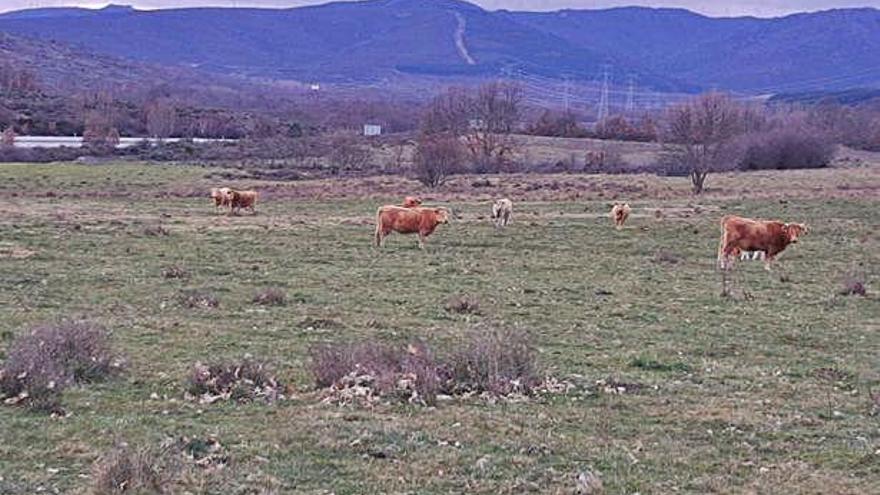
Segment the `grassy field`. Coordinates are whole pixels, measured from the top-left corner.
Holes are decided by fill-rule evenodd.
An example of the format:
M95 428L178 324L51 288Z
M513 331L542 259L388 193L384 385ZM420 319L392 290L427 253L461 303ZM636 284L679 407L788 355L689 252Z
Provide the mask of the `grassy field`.
M873 283L880 275L880 239L877 235L880 177L875 168L710 177L710 193L698 199L687 195L687 180L649 177L493 177L495 189L468 189L466 177L425 197L453 208L456 218L429 239L427 251L417 251L415 239L393 235L381 251L371 247L372 217L378 204L397 201L412 183L388 178L337 183L248 184L266 192L257 217L216 215L204 196L210 169L132 165L2 165L0 171L4 215L0 219L0 355L16 335L41 322L84 317L110 328L115 346L128 357L129 367L121 378L68 390L62 403L71 416L61 419L0 404L0 493L86 492L92 463L116 442L153 445L168 437L217 437L233 460L216 481L192 487L192 493L574 493L576 475L586 469L601 477L607 493L877 493L880 480L880 405L869 394L880 392L880 307ZM308 373L308 348L316 343L373 340L404 343L419 337L438 349L448 348L470 330L495 327L521 329L533 338L544 373L577 385L572 391L519 401L456 398L431 407L388 403L369 408L322 404ZM767 274L756 261L738 264L736 299L722 299L714 266L720 216L726 212L809 223L811 232L780 258L781 273ZM248 355L268 359L295 389L291 399L272 404L199 404L183 400L184 380L192 364ZM485 199L503 192L516 202L513 225L502 233L491 228ZM635 214L623 231L614 231L606 214L611 197L630 199ZM216 309L190 309L177 302L185 289L211 290L221 302ZM460 294L478 298L483 315L458 315L444 310L447 299ZM289 296L286 306L266 308L251 303L255 291L279 287ZM851 274L868 280L868 298L840 296L842 281ZM187 269L190 279L165 279L162 271L173 264ZM632 384L625 393L608 393L602 381Z

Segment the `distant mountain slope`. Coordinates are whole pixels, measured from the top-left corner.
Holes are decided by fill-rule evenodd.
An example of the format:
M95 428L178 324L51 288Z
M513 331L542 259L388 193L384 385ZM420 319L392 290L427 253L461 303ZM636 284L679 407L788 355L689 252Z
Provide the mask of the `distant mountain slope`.
M716 19L677 9L626 8L603 10L569 10L550 13L487 11L460 0L368 0L280 10L196 8L144 12L117 6L96 11L83 9L41 9L0 15L0 31L76 44L101 53L161 64L181 64L219 72L282 79L356 83L390 81L403 77L483 78L521 72L544 78L583 80L595 78L603 64L609 64L618 81L633 75L640 86L662 91L691 91L713 87L756 93L880 85L880 11L869 9L838 10L773 19L738 18Z
M814 89L842 88L880 84L880 11L873 9L843 9L771 19L743 18L709 18L685 10L633 8L592 11L564 11L549 13L507 13L508 18L556 35L575 45L586 46L656 74L668 74L704 87L718 87L756 93Z

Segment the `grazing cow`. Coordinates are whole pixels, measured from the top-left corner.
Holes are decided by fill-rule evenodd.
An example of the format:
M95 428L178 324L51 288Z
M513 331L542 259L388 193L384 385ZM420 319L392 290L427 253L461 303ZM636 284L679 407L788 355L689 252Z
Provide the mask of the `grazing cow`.
M258 197L258 193L255 191L243 191L229 190L229 200L230 214L236 214L243 208L247 208L255 215L255 207Z
M211 199L214 201L215 206L215 210L219 210L222 207L229 206L229 198L230 188L226 187L222 187L220 188L211 188L210 195Z
M406 208L394 205L387 205L379 208L377 212L375 238L375 245L381 248L384 238L392 232L397 232L403 234L410 234L417 233L419 237L419 247L423 249L425 239L432 234L439 224L449 224L449 211L445 208L426 208L422 207Z
M502 198L495 201L492 207L492 218L494 221L495 228L502 228L507 226L510 222L513 209L513 205L512 201L506 198Z
M610 215L615 225L618 230L622 229L624 224L627 220L631 212L631 207L626 203L615 203L612 208Z
M421 206L422 202L420 198L412 196L406 196L402 205L402 207L407 208L413 208Z
M744 252L761 252L764 256L765 269L770 272L772 261L790 244L797 243L800 236L807 234L807 227L803 224L757 220L734 216L725 216L721 221L721 237L718 254L718 266L724 273L722 295L729 295L727 272L732 268L733 258L740 255Z

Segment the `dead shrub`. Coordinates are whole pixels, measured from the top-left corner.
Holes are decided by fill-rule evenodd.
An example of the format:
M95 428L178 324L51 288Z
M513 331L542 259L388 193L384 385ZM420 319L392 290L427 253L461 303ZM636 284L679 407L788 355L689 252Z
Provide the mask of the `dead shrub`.
M839 294L843 296L851 296L856 295L866 297L867 295L867 290L865 281L863 277L856 275L848 275L843 282Z
M157 225L155 226L150 226L146 227L143 231L144 235L152 237L156 237L169 236L170 232L167 228L162 225Z
M171 494L178 493L227 493L231 487L223 483L228 480L222 468L230 464L230 456L217 439L212 437L206 439L198 438L181 437L166 439L156 446L132 446L122 443L111 449L93 463L90 493L98 494L145 493Z
M286 304L286 295L283 290L276 288L267 288L257 292L254 296L252 302L255 304L265 306L282 306Z
M66 387L72 384L98 381L114 374L123 368L123 360L112 352L106 330L92 323L81 321L63 321L58 323L41 325L15 339L10 346L3 368L0 372L0 393L7 398L7 403L24 403L37 410L53 410L59 407L61 394Z
M341 401L348 401L357 396L364 397L368 401L385 397L395 397L413 402L433 403L440 388L439 366L426 346L420 343L411 344L406 349L372 342L354 344L327 344L313 347L310 351L311 361L310 371L318 388L333 388L337 390L350 392L341 394Z
M525 333L508 330L475 330L468 336L462 348L451 355L447 368L449 375L448 386L451 393L484 392L500 396L515 393L529 393L541 383L536 364L535 351Z
M92 468L92 493L99 494L144 493L170 493L169 482L172 475L169 471L177 472L177 468L168 465L170 459L164 449L134 448L124 444L114 448L96 461Z
M654 263L667 264L677 264L682 261L682 257L679 255L673 252L661 249L655 252L653 259Z
M221 400L232 400L238 402L251 402L259 399L270 403L284 398L285 386L278 380L270 366L265 362L248 358L235 362L217 363L210 365L195 363L186 381L186 395L188 399L208 404Z
M446 311L461 314L468 314L479 315L481 314L480 303L475 297L464 295L462 296L456 296L449 299L445 306Z
M219 299L212 293L202 290L187 290L181 292L179 296L180 303L184 306L191 309L213 309L219 307L220 303Z
M179 265L172 265L165 268L162 273L164 278L169 279L188 279L190 275L189 271Z

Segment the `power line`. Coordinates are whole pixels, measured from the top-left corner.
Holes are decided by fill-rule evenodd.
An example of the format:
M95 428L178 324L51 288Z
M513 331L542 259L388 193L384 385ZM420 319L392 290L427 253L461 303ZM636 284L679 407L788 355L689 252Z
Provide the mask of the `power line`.
M607 66L603 67L602 84L602 91L599 102L598 109L597 122L603 122L609 115L609 71Z

